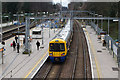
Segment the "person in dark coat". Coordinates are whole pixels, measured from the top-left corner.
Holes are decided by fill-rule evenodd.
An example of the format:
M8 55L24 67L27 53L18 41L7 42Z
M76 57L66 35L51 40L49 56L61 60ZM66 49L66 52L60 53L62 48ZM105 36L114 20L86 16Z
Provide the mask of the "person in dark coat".
M25 38L23 38L23 43L25 46Z
M37 47L37 51L38 49L39 51L40 43L38 40L36 43Z
M19 53L19 49L20 47L19 43L17 43L17 53Z
M13 48L15 52L16 45L15 41L13 41Z
M2 44L5 45L5 43L6 42L2 41Z
M16 43L17 43L18 37L16 35L15 38Z

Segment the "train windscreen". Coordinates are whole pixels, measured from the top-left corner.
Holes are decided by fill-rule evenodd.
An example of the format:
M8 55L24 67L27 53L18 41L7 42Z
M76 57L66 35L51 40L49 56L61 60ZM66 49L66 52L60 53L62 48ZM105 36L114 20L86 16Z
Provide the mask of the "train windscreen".
M61 51L65 51L65 48L64 43L50 43L50 51L61 52Z
M41 36L41 31L33 31L32 34L40 34Z

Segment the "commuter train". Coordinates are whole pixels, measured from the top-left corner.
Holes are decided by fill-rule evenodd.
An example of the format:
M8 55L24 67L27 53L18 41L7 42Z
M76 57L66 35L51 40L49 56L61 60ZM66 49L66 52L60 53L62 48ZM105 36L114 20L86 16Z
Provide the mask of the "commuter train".
M70 43L72 38L72 32L70 26L70 20L68 20L68 21L64 28L49 42L49 59L53 62L64 62L66 58L68 50L69 50Z

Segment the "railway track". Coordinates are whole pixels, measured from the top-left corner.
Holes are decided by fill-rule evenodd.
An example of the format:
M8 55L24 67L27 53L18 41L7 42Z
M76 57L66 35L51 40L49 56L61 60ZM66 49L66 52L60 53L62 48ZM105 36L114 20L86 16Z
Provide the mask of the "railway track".
M3 29L3 34L2 35L3 35L2 40L6 40L14 36L14 35L12 35L13 32L17 32L18 31L18 26L13 26L11 28L9 27ZM19 28L20 29L20 32L24 32L25 31L25 26L23 25L23 26L21 26ZM30 29L36 26L33 24L30 26ZM13 28L14 27L14 28ZM12 29L11 28L12 28ZM0 40L1 40L1 39Z
M81 43L82 41L81 46L81 47L83 51L81 52L83 52L82 57L83 55L83 63L84 67L83 65L84 71L84 75L83 75L85 80L92 78L91 77L91 72L90 61L89 57L88 53L89 55L87 43L86 42L85 35L81 27L79 27L80 25L78 21L76 21L76 25L78 28L80 34L79 35L81 38ZM79 50L79 52L80 52L80 51ZM78 59L79 59L79 58L78 57Z
M2 38L3 41L8 39L14 36L14 35L11 34L18 31L18 25L14 26L16 25L12 25L12 26L3 27L2 30L3 31L2 34L3 37ZM19 30L20 32L24 32L25 30L25 25L21 25L20 27L19 25ZM36 22L34 20L30 25L30 29L35 27L36 26ZM43 20L37 22L39 25L42 21ZM1 36L0 39L1 41Z
M3 33L3 38L1 39L5 40L10 39L8 38L15 36L11 34L13 33L11 32L17 32L17 28L15 28L11 30L7 30L7 31ZM20 31L25 31L25 26L21 27L20 26Z
M91 72L89 56L87 46L87 44L84 33L82 29L79 24L79 22L75 21L73 32L73 36L71 44L70 49L66 58L66 61L63 63L53 63L49 61L49 59L47 60L38 72L34 77L32 80L39 79L47 80L48 79L53 79L57 80L64 79L73 79L71 80L78 79L91 80Z

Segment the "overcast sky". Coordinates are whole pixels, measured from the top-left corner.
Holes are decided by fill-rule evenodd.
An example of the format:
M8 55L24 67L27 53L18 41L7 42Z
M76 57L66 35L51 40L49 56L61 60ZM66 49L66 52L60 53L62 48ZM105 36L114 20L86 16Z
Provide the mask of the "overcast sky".
M67 7L67 5L71 2L119 2L120 0L0 0L0 1L5 2L49 2L58 3L62 2L62 5Z
M72 1L72 2L117 2L120 1L120 0L61 0L61 1L63 1L63 2L71 2ZM53 0L0 0L0 1L2 1L2 2L52 2ZM60 2L60 0L56 0L56 1L59 1ZM54 0L55 1L55 0Z
M61 6L63 6L67 7L70 2L70 0L61 0L62 1L60 2L60 0L52 0L54 1L52 2L56 4L57 3L61 3L63 5Z

